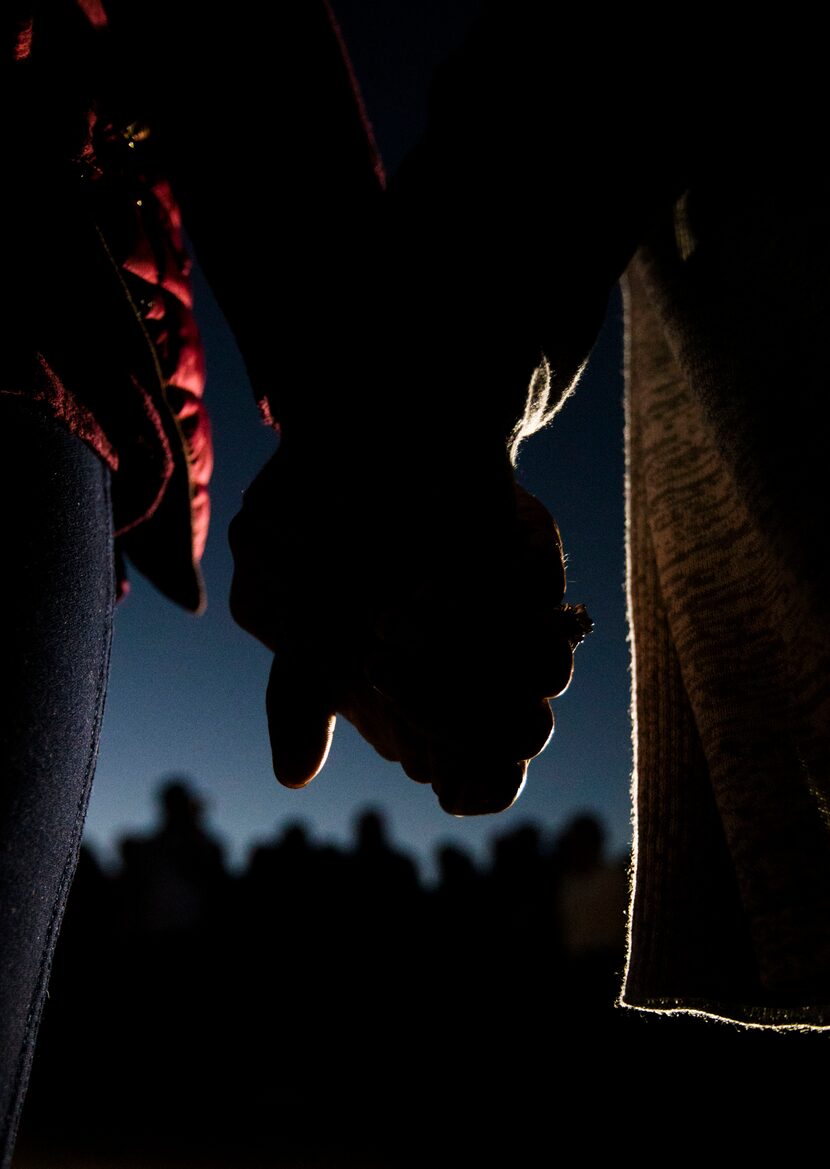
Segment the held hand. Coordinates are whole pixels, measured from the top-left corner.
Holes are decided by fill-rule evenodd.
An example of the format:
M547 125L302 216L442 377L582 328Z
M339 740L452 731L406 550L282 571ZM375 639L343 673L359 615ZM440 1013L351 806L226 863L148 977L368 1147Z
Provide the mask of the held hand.
M346 716L382 757L400 762L411 779L432 785L444 810L459 815L498 811L510 806L523 786L529 760L543 750L554 728L548 698L563 692L571 679L574 649L591 625L584 610L561 605L565 582L559 534L553 519L537 500L510 484L510 523L490 526L461 512L451 523L432 524L429 535L400 542L393 511L364 500L358 515L306 490L277 457L247 493L243 509L231 526L231 540L236 566L230 605L237 622L276 652L266 699L275 773L287 787L305 786L324 765L338 712Z

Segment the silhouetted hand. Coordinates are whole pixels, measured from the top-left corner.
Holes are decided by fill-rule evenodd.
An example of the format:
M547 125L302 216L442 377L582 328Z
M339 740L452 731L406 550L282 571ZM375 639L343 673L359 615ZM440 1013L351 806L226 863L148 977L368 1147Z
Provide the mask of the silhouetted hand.
M275 652L266 701L275 775L284 786L304 787L323 767L340 712L384 758L400 762L411 779L432 785L444 810L458 815L500 811L510 806L523 786L529 760L544 750L554 727L548 698L560 694L571 680L574 648L591 626L583 609L562 606L565 578L559 530L544 506L514 484L506 459L489 484L487 507L471 492L397 492L393 483L315 481L313 465L294 463L279 452L252 485L229 534L236 565L230 604L237 622Z

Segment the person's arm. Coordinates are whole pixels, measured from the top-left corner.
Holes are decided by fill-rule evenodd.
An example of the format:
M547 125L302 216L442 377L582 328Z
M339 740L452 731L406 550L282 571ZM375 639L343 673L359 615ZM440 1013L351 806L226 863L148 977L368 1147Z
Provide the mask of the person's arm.
M588 355L609 289L636 238L619 199L618 156L584 138L585 110L558 110L559 134L549 116L568 89L567 77L551 72L552 87L539 74L548 57L532 27L501 36L491 13L440 89L429 131L387 196L382 196L362 125L334 50L302 52L324 29L323 10L301 5L286 18L285 43L275 45L202 14L195 38L168 29L158 120L195 246L237 336L258 395L267 399L282 429L280 453L250 491L231 535L237 566L232 602L237 620L277 652L268 701L276 773L293 787L308 781L323 762L336 709L346 714L382 754L401 760L412 778L431 782L448 811L495 811L513 801L531 757L544 747L553 723L545 698L568 684L578 632L560 616L565 571L554 523L516 497L507 449L524 409L533 369L546 356L554 393L567 386ZM170 84L176 37L185 74Z
M356 440L380 418L386 434L406 410L406 435L415 429L419 443L445 441L456 456L480 443L500 442L524 412L530 376L544 354L550 367L552 398L567 389L586 359L602 319L607 296L655 211L682 192L690 145L687 47L661 61L654 46L667 46L669 35L631 13L601 19L519 3L507 18L501 5L486 3L465 48L436 81L428 130L383 195L381 169L326 2L297 0L282 6L277 31L258 26L255 17L184 2L113 0L113 21L125 50L114 66L150 107L153 126L185 214L188 232L241 347L255 389L290 442Z
M533 305L540 291L525 279L535 256L515 257L513 268L527 283L523 293L506 279L502 226L494 219L492 240L481 236L480 197L460 216L456 207L464 183L475 183L476 169L454 176L444 163L458 113L447 93L436 108L437 124L367 226L364 257L374 281L362 304L371 304L371 338L349 304L336 362L310 367L302 408L319 411L316 376L338 378L339 399L309 421L295 415L285 430L283 450L250 491L231 532L237 567L231 604L238 621L277 652L268 703L276 774L292 787L308 782L324 761L336 710L346 714L383 756L401 761L411 778L432 783L444 807L455 812L496 811L511 804L524 779L527 762L545 746L553 724L546 697L561 692L571 677L573 649L585 628L561 613L564 573L559 535L544 508L515 491L507 449L524 412L530 378L543 353L529 319L517 330L523 296ZM591 291L591 312L578 337L568 325L561 348L576 354L570 378L585 359L603 311L609 276ZM556 388L567 384L559 362L550 377ZM476 298L487 304L488 319L476 319ZM486 142L467 143L472 154L486 152ZM464 243L468 258L459 263L458 245ZM551 386L535 405L543 411Z

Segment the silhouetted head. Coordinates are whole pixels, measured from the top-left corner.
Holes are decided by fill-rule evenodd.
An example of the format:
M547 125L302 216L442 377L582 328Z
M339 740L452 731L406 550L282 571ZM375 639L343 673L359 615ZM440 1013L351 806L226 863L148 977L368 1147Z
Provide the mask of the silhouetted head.
M309 835L307 825L302 821L293 821L284 826L280 841L281 846L289 851L298 852L307 850L309 846Z
M536 825L527 823L495 839L492 844L494 865L498 868L514 868L533 863L538 859L540 847L540 832Z
M601 863L604 845L605 833L600 821L593 814L583 814L574 818L564 830L558 841L558 849L561 861L564 867L571 870L583 870L593 868Z
M357 845L358 850L363 851L375 850L387 847L386 823L381 813L375 809L367 809L361 813L358 818L356 827Z
M438 849L437 856L442 885L447 886L468 882L475 877L475 866L469 854L452 844L447 844Z
M163 811L166 826L199 825L204 811L204 804L187 780L175 778L165 782L160 791L159 796Z

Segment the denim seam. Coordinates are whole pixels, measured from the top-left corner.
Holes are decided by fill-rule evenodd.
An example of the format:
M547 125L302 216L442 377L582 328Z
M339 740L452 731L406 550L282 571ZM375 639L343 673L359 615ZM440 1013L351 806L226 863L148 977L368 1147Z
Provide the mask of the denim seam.
M95 713L83 785L75 816L69 850L59 883L54 907L47 927L38 975L26 1021L23 1042L14 1075L12 1099L7 1130L0 1140L0 1148L4 1153L2 1169L9 1169L23 1105L23 1088L27 1071L34 1051L34 1031L37 1027L45 1000L45 991L53 957L54 941L62 919L69 887L75 872L78 851L93 779L104 709L104 697L109 670L112 639L112 611L114 603L114 559L110 556L111 568L105 639L100 664L95 699ZM105 510L111 515L110 478L108 469L102 464L101 469ZM109 544L111 550L113 541L110 524Z

